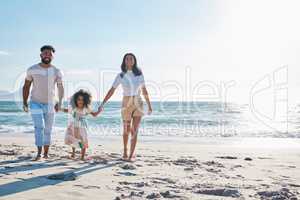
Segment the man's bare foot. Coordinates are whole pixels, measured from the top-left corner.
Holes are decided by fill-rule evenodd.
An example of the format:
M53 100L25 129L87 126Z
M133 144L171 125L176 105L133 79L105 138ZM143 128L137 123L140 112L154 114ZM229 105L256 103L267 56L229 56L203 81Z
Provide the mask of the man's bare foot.
M81 161L85 161L87 160L83 157L81 157Z
M41 159L41 155L37 155L32 161L39 161Z

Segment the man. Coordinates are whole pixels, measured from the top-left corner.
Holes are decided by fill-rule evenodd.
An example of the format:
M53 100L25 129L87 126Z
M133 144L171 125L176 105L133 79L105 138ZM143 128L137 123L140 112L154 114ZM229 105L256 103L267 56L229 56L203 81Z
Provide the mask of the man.
M62 82L62 75L61 71L51 64L55 50L51 45L46 45L40 48L40 52L41 62L32 66L28 69L23 88L23 108L25 112L28 112L28 102L27 102L30 91L31 85L33 86L31 92L30 106L30 110L34 126L35 136L35 143L37 147L37 157L33 160L40 160L41 158L42 149L44 146L44 154L43 156L46 160L48 157L48 153L51 142L51 133L54 120L54 109L57 113L61 106L64 93L64 90ZM59 102L54 107L55 91L55 85L57 85L58 90Z

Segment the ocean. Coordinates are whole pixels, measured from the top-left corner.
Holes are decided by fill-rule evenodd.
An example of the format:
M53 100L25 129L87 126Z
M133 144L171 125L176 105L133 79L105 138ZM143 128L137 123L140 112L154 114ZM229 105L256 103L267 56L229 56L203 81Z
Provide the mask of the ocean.
M213 102L152 102L153 107L153 111L152 115L144 115L139 132L143 136L158 136L200 137L249 137L300 138L300 105L296 105L290 108L287 114L279 120L273 120L269 118L257 116L250 108L248 104L241 104ZM0 101L0 134L20 133L29 134L33 134L33 125L30 114L26 113L22 111L22 102L6 101ZM94 135L108 136L113 135L120 135L122 132L122 124L120 112L121 106L121 102L110 102L105 105L105 110L97 117L88 117L89 130L89 134ZM66 128L69 115L65 113L56 113L53 131L56 134L64 134ZM98 104L93 102L93 108L96 109Z

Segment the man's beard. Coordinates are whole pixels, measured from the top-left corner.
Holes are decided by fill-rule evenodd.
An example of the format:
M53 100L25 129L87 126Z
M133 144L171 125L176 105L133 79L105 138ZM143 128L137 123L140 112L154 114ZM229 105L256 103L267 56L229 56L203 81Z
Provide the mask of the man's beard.
M45 64L50 64L51 63L51 59L47 58L45 59L41 59L41 62Z

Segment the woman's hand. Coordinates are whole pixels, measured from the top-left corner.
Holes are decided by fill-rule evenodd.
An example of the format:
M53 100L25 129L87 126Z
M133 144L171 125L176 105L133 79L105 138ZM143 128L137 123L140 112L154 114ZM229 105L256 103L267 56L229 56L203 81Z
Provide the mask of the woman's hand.
M97 117L103 110L103 106L101 105L97 108L99 109L95 112L91 112L91 113L93 117Z
M152 113L152 107L148 107L148 115L151 115Z
M104 109L103 108L103 104L101 104L98 108L98 112L101 113Z
M142 93L145 99L148 106L148 115L151 115L152 111L152 107L151 104L148 94L148 92L145 86L143 87L142 88Z

